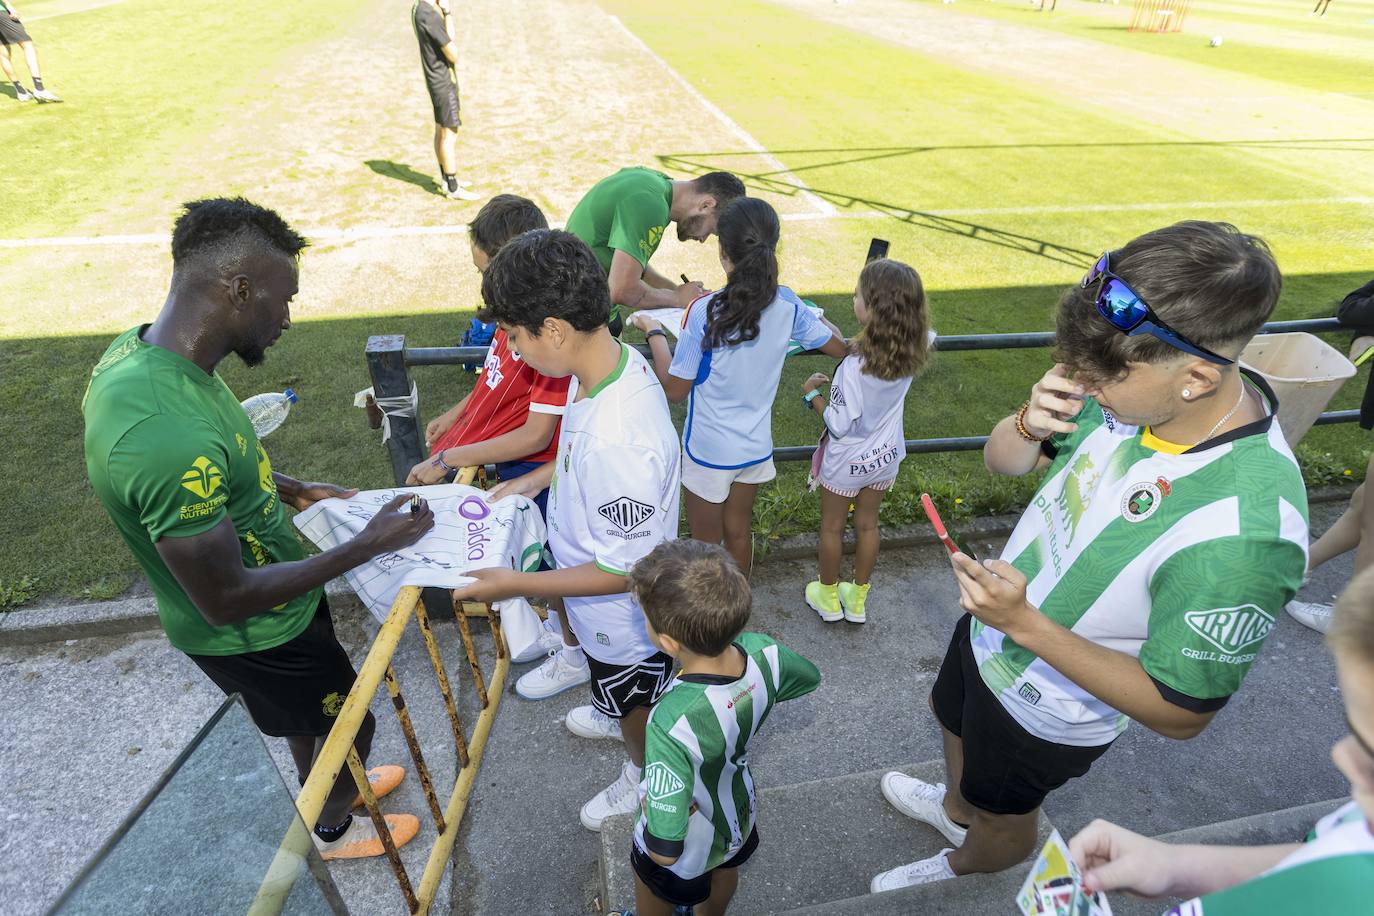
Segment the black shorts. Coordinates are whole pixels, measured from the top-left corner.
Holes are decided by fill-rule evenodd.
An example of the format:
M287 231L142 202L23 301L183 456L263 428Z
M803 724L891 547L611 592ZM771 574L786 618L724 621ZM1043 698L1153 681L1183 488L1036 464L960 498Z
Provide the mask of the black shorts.
M672 683L673 657L658 651L652 656L630 665L620 665L605 663L593 658L589 652L586 656L591 676L591 697L593 707L607 716L619 719L640 706L653 706Z
M13 19L6 13L0 12L0 44L7 46L20 44L26 42L31 42L32 40L21 22Z
M461 125L459 97L456 85L447 79L440 83L427 83L427 88L432 104L435 123L441 126L451 129L456 129Z
M322 737L329 733L357 675L347 654L336 638L327 602L322 595L315 615L303 631L287 643L266 650L226 656L188 655L190 659L226 694L241 693L257 728L265 734L276 737Z
M1030 734L1016 721L982 680L971 648L970 615L960 618L931 692L932 707L942 726L962 740L964 763L959 789L964 799L974 807L993 814L1014 815L1027 814L1038 809L1048 794L1072 778L1084 775L1111 744L1088 747L1061 745Z
M743 865L753 854L759 843L756 827L737 854L712 870L692 879L681 878L669 869L655 862L632 841L631 846L631 864L636 874L655 896L676 906L687 907L699 905L710 897L713 872L720 869L734 869Z

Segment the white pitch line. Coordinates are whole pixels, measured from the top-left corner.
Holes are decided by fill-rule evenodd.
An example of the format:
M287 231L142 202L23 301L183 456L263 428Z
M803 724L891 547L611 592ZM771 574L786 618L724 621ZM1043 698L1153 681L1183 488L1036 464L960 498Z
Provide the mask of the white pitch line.
M834 213L798 213L781 215L780 220L788 222L810 222L834 219L855 220L900 218L900 213L938 217L1091 213L1102 212L1142 212L1199 209L1219 210L1279 206L1313 206L1343 204L1374 205L1374 197L1353 196L1280 199L1262 199L1090 205L1050 205L1015 207L920 210L895 207L885 211L867 209ZM466 235L469 229L466 223L442 226L384 226L304 229L303 234L312 241L346 242L379 239ZM169 242L169 234L125 234L119 235L45 237L0 240L0 249L60 247L163 245ZM565 223L551 223L552 228L562 229Z
M740 139L750 150L762 154L767 162L778 170L782 177L789 179L800 193L820 215L834 215L837 211L833 205L817 196L806 184L790 172L782 162L766 150L752 135L721 109L709 100L661 56L623 24L619 18L609 14L608 19L626 35L630 40L651 57L688 93Z

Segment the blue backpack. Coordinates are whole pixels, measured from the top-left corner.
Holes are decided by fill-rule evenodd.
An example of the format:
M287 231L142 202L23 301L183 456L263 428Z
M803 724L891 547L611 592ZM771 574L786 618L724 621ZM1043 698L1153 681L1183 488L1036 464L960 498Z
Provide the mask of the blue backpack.
M461 345L467 347L488 347L491 343L497 326L495 322L485 323L473 317L470 323L470 327L462 334ZM465 371L480 372L484 361L479 359L475 361L464 361L461 365Z

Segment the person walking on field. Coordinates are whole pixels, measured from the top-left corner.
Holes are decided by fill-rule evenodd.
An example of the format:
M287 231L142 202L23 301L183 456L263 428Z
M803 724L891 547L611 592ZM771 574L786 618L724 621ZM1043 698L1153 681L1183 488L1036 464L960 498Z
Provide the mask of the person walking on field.
M711 172L690 180L676 180L649 168L630 166L598 182L575 207L567 220L567 231L584 241L592 250L608 280L612 306L608 325L613 336L619 336L623 327L623 310L685 308L706 292L699 282L677 283L648 266L670 222L676 223L678 240L703 242L716 232L717 219L731 201L746 195L741 179L727 172Z
M14 87L19 101L61 102L62 100L45 87L41 75L37 51L32 39L23 25L18 11L11 0L0 0L0 68ZM34 87L32 92L24 88L14 67L10 48L18 46L25 56Z
M357 491L323 483L304 483L275 471L245 411L215 369L230 353L254 367L290 325L290 301L297 291L298 255L307 243L278 214L242 199L211 199L189 203L173 228L171 289L156 321L119 334L95 365L82 405L85 427L85 461L91 485L152 587L167 639L227 694L239 693L261 732L286 739L303 784L355 681L355 670L335 635L323 585L373 557L411 545L434 526L433 512L422 502L412 510L407 494L384 506L355 539L307 559L282 504L302 511L323 498L353 496ZM312 833L324 860L383 855L383 842L371 819L349 814L362 801L347 769L335 781ZM392 764L368 771L369 781L378 797L395 789L405 772ZM395 844L403 845L418 833L418 819L411 814L387 814ZM368 712L354 742L365 761L376 723Z
M433 110L435 123L434 146L439 166L443 192L448 198L469 201L479 199L480 195L472 191L457 178L457 129L461 124L459 99L456 74L457 52L453 37L452 19L447 0L416 0L411 11L412 24L419 46L423 74Z

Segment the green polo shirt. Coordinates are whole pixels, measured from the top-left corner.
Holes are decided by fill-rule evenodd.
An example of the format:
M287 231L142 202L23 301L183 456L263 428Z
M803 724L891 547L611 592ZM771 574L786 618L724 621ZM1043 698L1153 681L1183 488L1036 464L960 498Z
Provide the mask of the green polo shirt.
M597 183L581 200L568 218L566 229L589 245L604 271L609 273L615 250L625 251L645 267L658 247L668 224L672 195L672 180L663 173L643 167L628 167ZM618 305L613 305L612 314L617 313Z
M323 592L319 587L241 622L223 627L209 624L156 552L156 543L164 537L186 537L205 533L228 517L236 530L245 567L303 559L305 555L278 497L270 462L237 398L217 373L208 374L186 358L140 339L146 326L129 330L115 339L94 368L82 407L85 422L85 458L91 484L147 578L157 599L160 621L172 645L187 654L222 656L269 649L291 640L309 624Z

